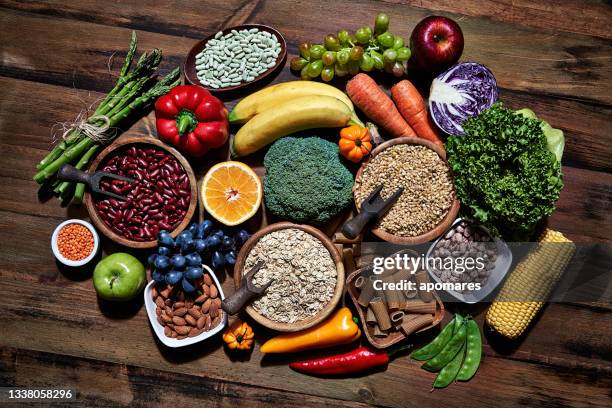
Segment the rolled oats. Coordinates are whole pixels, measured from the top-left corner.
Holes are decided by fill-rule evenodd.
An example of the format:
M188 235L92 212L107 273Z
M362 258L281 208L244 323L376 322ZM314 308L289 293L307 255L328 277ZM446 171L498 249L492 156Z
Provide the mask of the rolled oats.
M304 231L293 228L288 228L269 233L261 238L254 246L246 258L244 271L248 271L259 261L264 261L264 266L254 275L253 284L261 286L271 279L275 280L261 297L252 302L252 306L257 312L274 321L285 323L294 323L305 319L316 314L327 305L333 296L337 281L337 272L335 264L328 250L319 239Z

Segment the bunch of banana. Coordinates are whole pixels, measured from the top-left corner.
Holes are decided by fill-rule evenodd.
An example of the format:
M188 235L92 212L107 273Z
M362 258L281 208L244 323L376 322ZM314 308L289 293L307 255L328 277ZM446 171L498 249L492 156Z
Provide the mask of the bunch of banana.
M300 131L313 128L325 128L342 127L352 124L363 125L355 113L353 105L348 96L335 87L323 83L302 81L291 81L267 87L242 99L229 114L230 124L244 124L235 135L232 145L232 156L239 157L250 154L258 150L281 137Z

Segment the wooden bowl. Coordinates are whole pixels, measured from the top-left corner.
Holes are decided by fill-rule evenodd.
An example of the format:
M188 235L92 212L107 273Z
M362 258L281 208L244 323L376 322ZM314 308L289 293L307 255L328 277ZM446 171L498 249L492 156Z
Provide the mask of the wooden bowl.
M198 79L196 69L196 55L200 53L208 42L213 39L216 33L198 42L194 46L189 52L183 66L183 70L186 82L195 85L202 86L210 92L218 94L221 93L235 91L241 89L249 88L260 82L275 72L279 71L283 67L287 54L287 47L286 42L280 32L273 28L265 25L257 24L245 24L227 28L222 30L223 36L234 30L239 30L256 28L261 31L265 31L270 33L275 36L280 45L281 50L276 60L276 64L257 76L253 81L242 83L238 85L221 88L215 88L203 86Z
M374 235L385 241L397 244L410 245L428 242L438 237L447 230L456 218L459 211L460 205L459 199L455 198L452 203L446 215L436 227L429 231L417 236L405 237L392 234L380 228L374 228L371 230ZM378 154L389 147L400 144L407 144L424 146L436 152L445 163L446 161L446 153L443 147L425 139L413 137L400 137L384 142L374 149L367 161L363 163L357 172L353 189L355 204L358 212L360 209L360 203L358 203L355 195L356 187L363 174L364 170L372 159Z
M359 292L354 283L357 277L362 276L368 277L373 273L371 265L354 272L348 276L346 284L349 295L358 313L363 332L364 332L369 343L376 348L383 349L391 346L408 338L400 331L392 331L386 338L378 338L372 335L366 322L367 309L361 306L358 302ZM436 311L434 315L434 319L431 324L416 331L415 334L423 332L432 328L439 324L442 320L444 316L444 305L435 290L433 294L436 305ZM410 253L415 251L408 250ZM399 253L406 252L401 250Z
M264 236L274 231L292 228L298 229L306 232L312 235L321 241L330 254L336 266L337 274L337 284L333 295L328 304L315 315L294 323L282 323L271 320L257 312L251 305L247 305L246 312L257 322L266 327L277 331L286 332L294 332L303 330L311 327L319 323L328 317L335 308L343 295L345 276L344 265L341 257L333 243L323 232L311 226L307 225L296 224L289 222L278 222L280 223L271 224L255 233L243 246L238 255L234 269L234 282L236 290L240 287L242 276L242 272L248 255L257 242Z
M89 167L90 172L96 171L101 163L118 149L125 148L125 146L134 144L139 145L153 145L166 151L175 157L184 168L189 179L191 192L190 201L187 211L184 218L180 223L171 233L173 239L186 228L190 221L195 211L197 203L197 183L194 172L186 159L175 149L152 137L125 136L120 138L104 149L96 158ZM130 240L116 233L110 228L106 224L99 215L93 201L92 195L88 192L85 196L85 205L90 217L96 228L113 241L128 247L140 249L156 247L157 240L143 242Z

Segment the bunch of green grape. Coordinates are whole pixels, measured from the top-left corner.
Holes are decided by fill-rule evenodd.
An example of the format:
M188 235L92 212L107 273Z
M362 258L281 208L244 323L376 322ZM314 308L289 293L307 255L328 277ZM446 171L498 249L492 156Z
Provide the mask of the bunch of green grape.
M300 71L301 78L305 80L314 79L320 76L323 81L331 81L335 76L342 77L348 75L355 75L360 71L369 72L375 69L384 71L400 77L405 73L405 62L411 57L411 52L401 37L394 35L388 31L389 23L389 16L380 12L375 19L374 31L369 27L363 27L358 29L352 37L347 30L338 31L337 35L329 34L325 37L323 44L312 44L308 42L304 42L299 45L300 55L290 61L291 70Z

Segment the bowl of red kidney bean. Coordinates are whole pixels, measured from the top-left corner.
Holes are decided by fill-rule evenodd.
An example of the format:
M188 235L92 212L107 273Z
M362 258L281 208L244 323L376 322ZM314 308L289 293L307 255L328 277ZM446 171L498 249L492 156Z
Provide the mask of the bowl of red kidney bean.
M121 175L133 179L132 183L120 180L102 179L100 188L128 198L120 200L99 194L86 194L85 203L92 221L100 231L117 243L134 248L150 248L157 245L157 235L160 230L168 230L174 238L186 228L195 211L197 200L197 189L195 176L188 162L178 151L151 137L125 137L119 139L102 152L91 165L90 171L98 170Z

